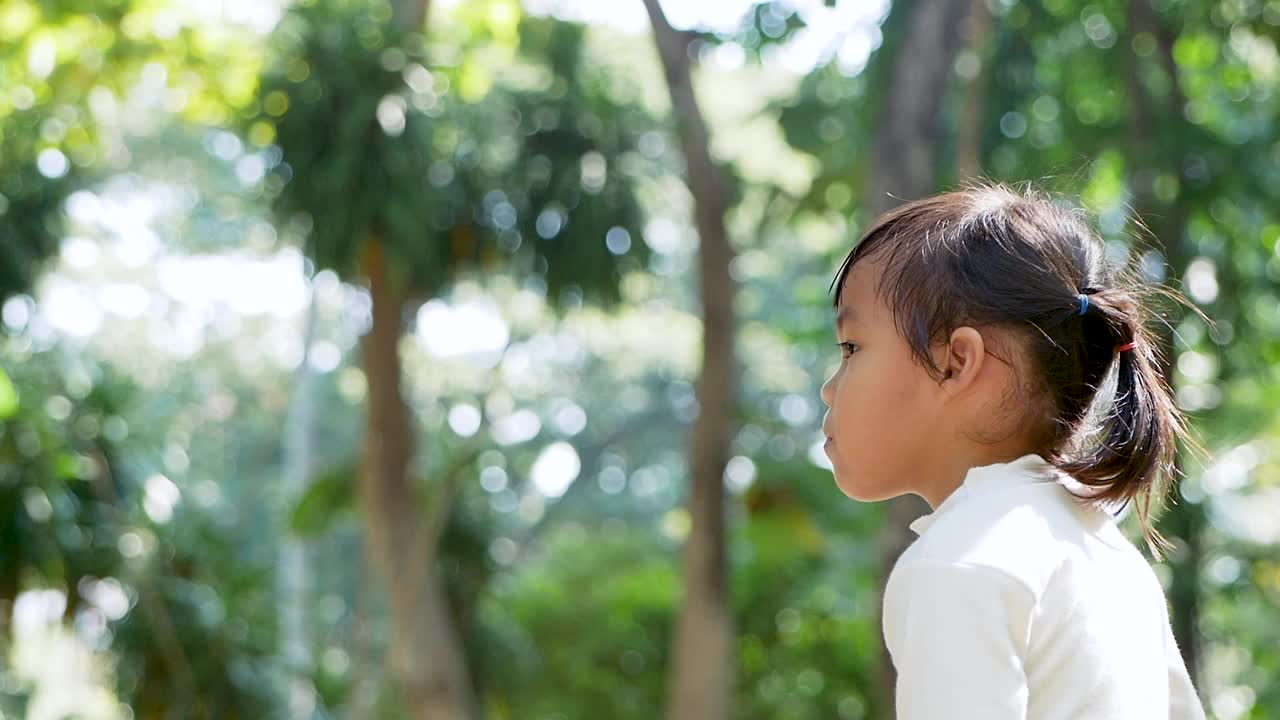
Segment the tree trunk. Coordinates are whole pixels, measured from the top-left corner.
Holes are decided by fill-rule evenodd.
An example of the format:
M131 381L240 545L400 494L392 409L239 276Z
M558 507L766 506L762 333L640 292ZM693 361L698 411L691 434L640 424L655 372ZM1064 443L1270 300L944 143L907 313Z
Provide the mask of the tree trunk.
M1148 33L1156 40L1157 56L1168 82L1168 91L1161 106L1140 79L1141 59L1130 49L1129 87L1131 108L1131 140L1127 159L1133 166L1131 176L1135 196L1134 207L1163 247L1169 270L1167 282L1176 284L1191 261L1193 253L1186 237L1186 208L1176 199L1165 207L1158 207L1153 191L1153 182L1157 173L1166 172L1181 180L1181 158L1186 149L1177 141L1180 127L1185 127L1184 112L1185 101L1172 52L1173 39L1148 0L1135 0L1127 5L1130 39L1139 33ZM1178 548L1166 560L1172 572L1169 593L1172 629L1193 684L1199 688L1199 651L1200 577L1203 560L1202 531L1205 524L1205 511L1202 503L1192 503L1176 495L1162 521L1161 530ZM1162 325L1159 338L1163 360L1161 371L1172 387L1176 350L1174 331L1178 318ZM1184 462L1180 451L1178 466Z
M964 84L964 93L957 137L956 165L958 181L978 180L982 175L982 139L987 80L991 61L991 54L987 49L993 18L986 0L974 0L967 25L968 31L965 40L980 63L977 73Z
M736 402L736 383L734 363L734 285L728 269L733 255L725 226L726 192L709 153L708 132L694 93L686 41L668 22L657 0L645 0L671 99L672 108L686 165L686 180L693 199L696 224L700 243L698 257L703 327L703 358L696 390L699 410L693 429L689 474L691 530L685 549L685 600L675 631L667 716L672 720L722 720L728 717L733 675L733 630L727 590L723 472L727 463Z
M438 574L432 568L432 530L421 513L422 503L411 483L410 467L414 451L410 416L401 394L401 371L397 348L402 332L403 297L388 276L386 251L380 238L372 237L366 241L363 263L371 297L372 326L361 342L368 393L368 419L364 462L360 479L360 496L365 514L366 548L370 561L386 580L393 624L391 666L401 685L415 717L432 720L462 720L474 716L471 687L460 640L453 625Z
M399 29L409 32L421 32L425 30L424 25L430 6L430 0L393 0L393 21Z
M278 612L280 627L279 647L289 672L288 717L294 720L308 720L315 711L315 689L303 673L309 669L311 656L306 634L305 611L307 588L308 560L305 542L287 531L280 544L278 555ZM296 369L287 413L283 453L283 470L280 497L285 519L305 492L311 474L310 459L314 408L311 397L315 376L310 368L308 357L314 340L317 310L313 284L308 280L310 296L305 315L302 345L302 358Z
M943 97L961 41L961 29L972 2L968 0L918 0L895 3L895 11L911 13L903 29L905 34L890 62L889 83L885 104L878 122L872 164L868 169L866 207L874 218L900 203L922 197L935 191L939 119ZM904 496L889 502L881 542L881 589L897 559L913 539L908 524L929 509L927 503L915 496ZM881 690L885 707L893 707L896 673L886 648L881 644Z
M366 240L361 265L371 296L372 327L360 340L368 391L365 456L360 476L360 497L365 515L365 549L371 563L386 581L393 629L389 663L414 717L430 720L466 720L476 716L476 704L459 634L454 626L442 584L434 565L437 531L448 516L448 507L436 507L430 517L423 513L424 503L410 478L414 449L411 414L402 397L398 345L403 330L401 318L406 298L389 276L385 242L375 234ZM422 32L429 7L429 0L394 0L393 21L404 32ZM448 496L437 498L438 503L452 502Z

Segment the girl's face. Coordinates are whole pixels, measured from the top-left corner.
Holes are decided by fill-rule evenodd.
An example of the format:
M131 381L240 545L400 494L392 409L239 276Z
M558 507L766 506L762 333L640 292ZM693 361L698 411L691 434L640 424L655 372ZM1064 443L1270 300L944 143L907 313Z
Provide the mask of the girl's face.
M940 438L939 386L913 358L910 348L895 326L893 314L876 295L874 288L880 277L881 264L872 256L857 263L846 277L837 314L836 337L842 357L838 368L821 390L821 399L829 409L824 422L825 450L832 463L836 484L848 497L861 501L878 501L911 492L931 465Z

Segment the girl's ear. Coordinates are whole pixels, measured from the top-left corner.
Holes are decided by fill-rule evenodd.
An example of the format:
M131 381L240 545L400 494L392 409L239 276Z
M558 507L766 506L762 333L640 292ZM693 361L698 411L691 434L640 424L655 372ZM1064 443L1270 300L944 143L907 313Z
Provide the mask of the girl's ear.
M944 350L944 355L939 366L942 371L941 387L951 395L961 394L973 386L978 378L986 357L985 342L982 335L974 328L966 326L954 329Z

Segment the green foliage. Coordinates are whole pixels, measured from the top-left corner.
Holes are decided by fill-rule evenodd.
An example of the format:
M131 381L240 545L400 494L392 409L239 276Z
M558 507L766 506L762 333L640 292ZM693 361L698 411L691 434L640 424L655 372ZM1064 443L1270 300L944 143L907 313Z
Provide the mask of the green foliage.
M19 400L16 389L8 375L0 368L0 420L7 420L13 417L17 412L19 408Z
M876 509L846 504L826 472L801 459L782 463L759 457L757 481L744 496L745 517L732 541L735 617L739 619L737 716L745 718L871 718L883 714L876 683L879 639L876 547L864 541L880 528Z
M686 31L691 40L691 51L700 53L709 47L733 42L741 47L750 58L760 61L767 50L779 48L795 37L797 33L805 28L806 24L800 12L789 2L772 0L754 3L744 14L738 27L731 32L723 33L696 30ZM833 4L833 0L829 0L827 4Z
M871 220L860 208L865 198L865 179L872 156L875 132L888 97L894 92L891 81L894 54L903 34L912 2L897 3L882 25L882 43L861 73L850 78L833 59L804 76L794 97L774 109L787 142L796 149L814 156L819 162L819 168L808 190L801 199L801 211L828 212L852 219L854 227Z
M642 221L634 187L653 169L635 151L640 135L654 127L654 121L635 105L616 99L610 89L614 80L601 72L590 72L584 52L584 26L551 19L525 19L520 26L520 53L527 62L543 64L537 85L518 89L510 95L512 113L520 120L514 131L525 141L501 183L516 210L518 234L533 244L538 268L544 268L550 297L557 298L558 290L579 287L588 298L617 301L622 270L639 270L648 260L648 245L641 240Z
M483 631L473 642L487 683L484 695L490 718L556 715L569 719L596 717L606 702L612 718L649 717L665 700L671 621L679 595L679 547L654 537L652 531L611 520L563 521L512 570L498 574L482 599L478 619ZM776 463L762 461L759 479L734 510L731 538L733 612L737 629L735 718L877 718L880 709L874 694L879 627L875 585L876 549L864 540L878 528L878 514L833 502L835 491L824 472L803 461Z
M11 365L4 378L10 389L11 410L0 424L0 511L4 520L0 527L0 542L6 549L0 556L0 599L11 601L26 587L54 586L68 590L68 613L76 607L74 587L85 576L107 577L118 568L119 558L114 535L98 532L99 528L115 526L116 511L114 499L120 487L110 462L112 451L103 433L113 431L122 421L114 412L117 390L77 386L72 394L57 375L25 363Z
M110 142L102 138L103 125L109 126L122 98L139 82L168 86L170 73L183 103L175 110L199 122L223 122L232 110L249 101L249 82L257 68L253 54L237 38L220 38L216 43L192 28L171 35L158 31L160 8L147 3L114 2L102 3L77 0L7 0L0 16L0 129L0 302L15 294L28 291L47 258L55 253L64 228L59 210L70 191L90 181L107 162Z
M185 539L172 545L173 558L155 558L148 567L134 569L133 580L139 595L138 604L123 620L113 626L117 679L122 696L130 700L135 717L164 717L174 714L195 718L257 718L268 716L277 706L279 695L279 672L274 645L274 607L270 567L248 560L237 548L240 540L209 518L190 512L181 514Z
M81 622L85 611L105 620L121 698L132 702L136 717L159 717L176 709L185 717L261 718L274 704L272 678L257 670L271 655L269 586L264 566L247 561L234 536L197 510L167 505L164 511L151 507L172 484L166 479L140 478L137 464L149 442L128 419L136 408L137 388L96 368L51 350L33 354L4 341L5 384L14 387L12 409L0 423L0 575L0 599L9 604L23 591L52 587L66 595L66 620ZM96 587L106 581L128 597L125 608L104 604Z
M36 155L34 137L37 127L36 113L30 111L0 121L0 167L8 169L0 172L0 302L31 287L36 276L44 268L44 260L56 251L60 227L60 211L71 184L64 178L53 180L43 177L35 168Z
M602 708L609 708L609 715L620 720L650 718L664 697L666 656L677 584L674 557L659 547L650 533L611 531L599 533L568 524L548 539L546 551L496 587L480 609L480 619L492 634L486 663L504 671L492 674L485 702L490 718L544 717L554 713L571 720L598 716Z
M622 270L642 267L648 248L640 241L640 217L633 190L638 155L630 151L649 124L643 112L615 100L607 91L609 79L582 61L582 28L555 20L524 20L519 25L520 60L508 70L488 68L474 48L429 45L419 35L398 33L380 4L326 2L300 6L289 13L275 34L273 62L261 80L263 115L251 126L250 135L275 136L285 158L270 181L281 217L303 214L311 218L308 251L319 266L351 278L360 272L361 250L371 236L385 240L404 283L416 295L433 296L461 271L502 267L542 276L553 300L566 288L586 297L615 298Z

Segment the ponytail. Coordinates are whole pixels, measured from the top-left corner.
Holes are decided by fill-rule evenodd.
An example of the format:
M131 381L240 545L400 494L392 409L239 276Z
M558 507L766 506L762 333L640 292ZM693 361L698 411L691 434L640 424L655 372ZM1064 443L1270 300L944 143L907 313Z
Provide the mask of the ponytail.
M1099 440L1082 448L1057 466L1083 485L1098 489L1088 497L1095 502L1122 505L1134 501L1142 531L1155 558L1172 547L1151 525L1151 508L1177 484L1179 442L1198 448L1188 432L1185 415L1177 405L1168 380L1160 370L1169 367L1157 338L1147 329L1145 311L1134 290L1108 289L1091 296L1093 307L1107 329L1099 333L1108 339L1106 348L1115 358L1115 391L1111 406L1098 421ZM1173 292L1160 288L1156 292L1190 306Z

